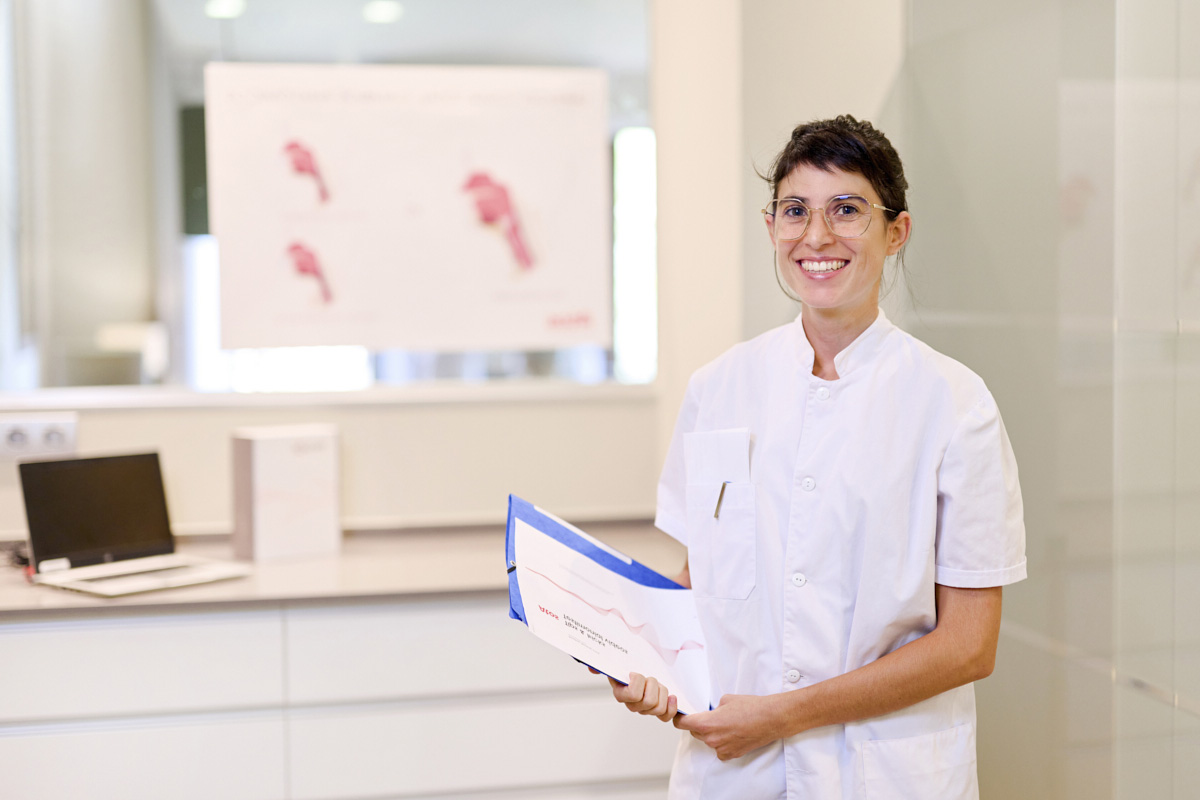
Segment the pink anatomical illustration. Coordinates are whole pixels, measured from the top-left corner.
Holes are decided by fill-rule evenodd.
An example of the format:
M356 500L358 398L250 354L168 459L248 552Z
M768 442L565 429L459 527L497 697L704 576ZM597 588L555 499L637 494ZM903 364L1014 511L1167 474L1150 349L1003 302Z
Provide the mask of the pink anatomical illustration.
M474 172L463 186L463 190L471 192L474 199L479 220L482 224L502 226L513 256L522 270L530 270L534 263L524 238L520 223L505 186L491 178L486 172Z
M329 285L316 254L311 249L299 242L293 242L286 250L292 261L295 271L298 276L314 278L318 283L323 303L328 304L332 302L333 296Z
M310 176L316 181L320 202L324 203L329 200L329 193L312 151L300 142L294 140L287 143L284 148L284 152L289 156L293 172L297 174Z
M678 648L668 648L660 641L657 633L653 626L648 623L637 625L631 624L617 608L606 608L595 605L579 595L562 586L544 574L530 568L526 567L528 571L542 578L561 591L581 601L603 615L612 615L618 617L629 631L645 640L659 655L668 666L674 666L680 654L687 650L701 650L705 648L702 643L686 639Z

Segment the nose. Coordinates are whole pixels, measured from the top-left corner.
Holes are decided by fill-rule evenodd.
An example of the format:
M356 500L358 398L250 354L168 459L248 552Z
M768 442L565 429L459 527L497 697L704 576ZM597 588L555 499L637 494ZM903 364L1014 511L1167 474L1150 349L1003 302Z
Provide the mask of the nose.
M833 242L837 239L830 228L823 209L814 209L811 213L808 226L799 241L803 242L812 248L817 249Z

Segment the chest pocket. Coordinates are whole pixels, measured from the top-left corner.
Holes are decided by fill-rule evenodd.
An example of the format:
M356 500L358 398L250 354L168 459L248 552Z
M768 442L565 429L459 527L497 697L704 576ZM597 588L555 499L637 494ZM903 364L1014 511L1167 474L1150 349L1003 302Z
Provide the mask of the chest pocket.
M689 484L687 490L688 558L693 591L697 596L740 600L748 597L756 583L756 520L755 487L749 482Z

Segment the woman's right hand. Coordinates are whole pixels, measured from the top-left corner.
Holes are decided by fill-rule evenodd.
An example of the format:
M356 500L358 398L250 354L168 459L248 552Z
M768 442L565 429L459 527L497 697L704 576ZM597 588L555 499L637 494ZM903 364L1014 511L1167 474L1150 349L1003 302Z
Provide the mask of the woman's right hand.
M609 680L615 699L626 706L630 711L646 715L654 716L665 722L670 722L677 714L677 698L669 693L668 689L652 677L645 677L637 673L631 673L629 683L625 685L611 678Z

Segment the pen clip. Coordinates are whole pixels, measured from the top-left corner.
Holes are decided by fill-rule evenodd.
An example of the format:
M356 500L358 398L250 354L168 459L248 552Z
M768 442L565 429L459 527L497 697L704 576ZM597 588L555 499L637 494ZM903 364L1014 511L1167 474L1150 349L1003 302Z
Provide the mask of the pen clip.
M508 561L510 565L506 572L510 574L516 569L516 562L512 560Z
M726 486L731 482L729 481L723 481L714 512L714 519L719 519L719 514Z

